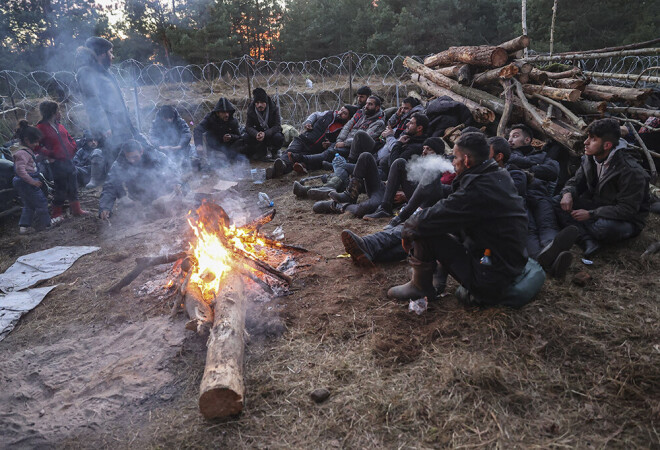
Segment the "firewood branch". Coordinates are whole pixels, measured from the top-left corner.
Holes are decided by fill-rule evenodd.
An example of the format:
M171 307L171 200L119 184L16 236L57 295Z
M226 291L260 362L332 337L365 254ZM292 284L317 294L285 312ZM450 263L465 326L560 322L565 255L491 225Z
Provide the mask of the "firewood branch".
M135 268L107 290L108 293L118 293L121 289L129 284L137 278L146 268L158 265L170 263L174 262L187 256L187 252L178 252L180 253L150 257L144 257L136 258L136 266Z

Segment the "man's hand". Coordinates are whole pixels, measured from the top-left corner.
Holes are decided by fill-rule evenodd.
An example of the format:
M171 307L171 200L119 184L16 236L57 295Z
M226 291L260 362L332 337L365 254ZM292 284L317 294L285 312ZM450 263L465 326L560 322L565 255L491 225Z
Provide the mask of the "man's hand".
M573 201L572 194L571 194L567 192L562 197L560 204L561 209L567 212L568 212L572 211L573 205Z
M575 210L571 212L571 216L576 220L579 222L585 221L590 219L590 214L588 210L580 209L579 210Z
M401 142L402 144L406 144L409 142L410 138L410 136L406 134L403 134L399 137L398 142Z
M404 238L402 238L402 246L404 250L407 254L411 252L413 242L411 240Z
M322 147L325 149L329 148L331 146L331 142L328 140L324 140L322 143Z
M265 132L261 131L262 132L258 132L256 136L256 140L261 142L262 141L264 140L265 136Z
M397 117L401 117L404 113L404 110L403 106L401 106L397 109L396 113Z
M385 129L381 134L381 137L385 138L390 136L394 134L394 132L392 128L388 125Z
M336 148L344 148L346 144L343 142L337 142L335 145Z
M228 142L230 141L232 137L231 134L227 134L223 135L223 140L224 142Z
M99 217L101 218L99 219L105 220L109 219L110 215L110 211L108 210L103 210L105 211L101 211Z
M313 129L313 125L310 123L305 123L304 126L305 130L310 131Z

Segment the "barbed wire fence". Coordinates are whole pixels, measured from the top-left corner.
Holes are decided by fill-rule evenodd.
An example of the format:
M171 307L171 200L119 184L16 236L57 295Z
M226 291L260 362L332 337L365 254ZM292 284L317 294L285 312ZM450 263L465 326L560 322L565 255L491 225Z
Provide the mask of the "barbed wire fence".
M145 64L132 60L125 61L112 67L136 124L143 132L147 132L158 107L167 104L175 106L186 121L195 125L210 111L220 97L227 97L237 107L237 116L241 123L253 88L262 87L279 103L283 122L298 128L311 112L337 108L346 103L353 103L355 91L362 85L368 85L384 100L384 106L397 106L411 89L419 90L409 81L409 72L402 64L404 56L361 54L350 51L345 53L310 61L286 62L256 60L249 56L202 65L188 65L168 68L159 64ZM41 101L50 99L61 102L65 126L75 134L80 134L87 122L85 110L78 90L74 72L54 72L36 71L25 73L8 70L0 70L0 135L5 141L10 138L18 120L25 118L33 123L39 120L38 106ZM658 75L659 56L626 56L564 62L594 72ZM631 85L633 81L604 78L596 80L602 84ZM641 81L636 86L649 88L655 84Z

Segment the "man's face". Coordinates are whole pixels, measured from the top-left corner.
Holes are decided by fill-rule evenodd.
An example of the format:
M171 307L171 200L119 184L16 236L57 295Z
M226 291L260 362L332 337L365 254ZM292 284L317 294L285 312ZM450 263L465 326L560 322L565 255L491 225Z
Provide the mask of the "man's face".
M496 156L495 152L494 147L491 145L489 149L489 159L493 159L497 162L500 167L504 167L503 158L502 160L503 154L499 152Z
M368 97L368 95L364 94L359 94L358 93L357 98L358 105L365 105L367 101Z
M138 151L135 151L124 153L126 160L132 165L134 165L140 162L143 152L142 150Z
M261 112L265 111L267 105L266 102L261 101L257 101L256 103L255 101L255 107L257 111Z
M368 115L372 115L377 112L379 108L376 104L373 98L369 98L366 103L364 108Z
M404 102L401 106L402 115L404 115L408 113L412 108L412 105Z
M111 49L106 52L99 55L97 55L97 61L105 68L109 68L111 65L114 58L113 49Z
M89 143L89 147L93 149L98 147L98 141L94 139L90 139L88 143Z
M216 111L216 115L220 120L225 121L225 122L229 120L229 112L225 111ZM256 108L256 103L255 106ZM265 106L265 103L264 104Z
M412 117L409 121L407 126L406 129L406 134L411 135L409 136L414 136L420 133L420 130L417 124L416 117Z
M349 119L350 113L347 108L343 107L339 110L339 117L340 121L344 123L348 121Z
M525 136L521 129L513 129L510 133L508 141L512 148L518 148L527 145L531 144L531 138Z
M432 148L427 145L424 145L423 147L422 156L435 155L436 155L436 153Z
M452 164L457 175L459 175L469 167L469 159L468 155L461 150L458 146L454 145L453 151L454 157L452 161Z
M585 154L589 156L593 156L598 159L601 159L607 155L614 145L608 141L603 141L603 139L589 134L587 138L584 142L585 150Z

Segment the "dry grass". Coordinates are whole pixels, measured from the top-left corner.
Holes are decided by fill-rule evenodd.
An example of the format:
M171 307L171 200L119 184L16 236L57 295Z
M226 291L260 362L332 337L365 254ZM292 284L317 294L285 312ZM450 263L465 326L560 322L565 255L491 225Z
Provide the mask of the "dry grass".
M537 301L521 309L465 309L450 295L419 316L407 312L407 305L386 300L385 289L408 278L404 262L360 270L338 255L344 252L338 235L344 227L365 234L382 226L343 216L314 216L307 201L297 200L290 194L291 176L261 186L274 200L279 213L266 231L283 224L286 239L314 250L303 258L290 295L251 306L247 323L252 338L245 352L246 409L240 416L225 421L207 422L200 417L196 403L205 357L204 342L191 335L169 369L177 378L166 401L156 395L140 404L123 406L123 418L99 430L62 434L58 446L130 448L524 448L650 448L660 446L660 330L658 256L642 262L639 257L648 244L660 239L660 220L654 216L641 236L605 251L592 267L576 263L564 283L549 279ZM92 219L70 221L46 237L17 237L13 224L5 224L0 244L3 270L18 255L57 244L100 242L104 249L81 261L54 281L63 284L0 345L0 354L76 333L79 326L97 326L168 313L168 307L156 298L135 297L135 289L127 289L117 296L106 296L100 288L130 269L133 255L151 253L179 229L177 223L162 219L129 231L114 223L112 232L102 228ZM578 269L591 273L594 282L583 289L569 282ZM323 404L314 404L308 393L321 386L330 390L332 396ZM244 196L256 196L257 186L240 185ZM143 273L134 286L159 275L155 272ZM148 233L125 238L118 235L142 232Z

